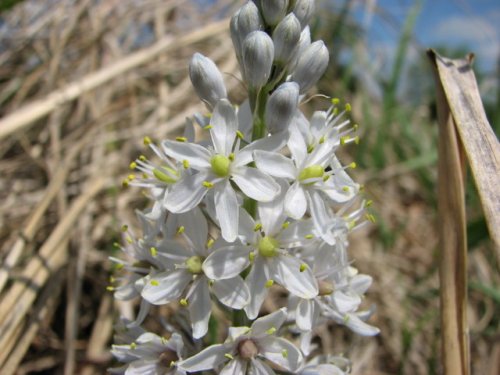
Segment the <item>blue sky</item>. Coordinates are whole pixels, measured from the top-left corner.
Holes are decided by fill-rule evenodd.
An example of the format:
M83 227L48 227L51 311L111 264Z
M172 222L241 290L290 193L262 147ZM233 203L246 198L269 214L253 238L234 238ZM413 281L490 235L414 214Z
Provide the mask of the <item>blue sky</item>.
M500 0L420 0L421 6L414 33L416 42L423 48L442 46L456 47L463 46L476 54L476 63L479 68L489 73L493 73L500 54ZM355 15L360 20L366 22L369 40L370 44L389 51L396 46L401 28L410 10L415 4L417 0L358 0ZM368 11L371 4L382 10L375 12L372 17Z

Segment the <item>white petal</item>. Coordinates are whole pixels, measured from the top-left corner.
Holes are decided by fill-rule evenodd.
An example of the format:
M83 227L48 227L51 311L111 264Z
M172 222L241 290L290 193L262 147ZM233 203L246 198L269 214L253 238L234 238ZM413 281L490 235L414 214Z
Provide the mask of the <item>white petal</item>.
M217 218L220 224L222 237L229 242L233 242L236 240L238 233L239 209L236 194L230 184L229 180L226 180L215 187L214 200Z
M158 360L154 360L148 359L150 360L137 360L130 363L126 371L125 370L125 375L154 375L158 374Z
M204 250L206 246L207 239L208 233L208 228L207 221L204 216L200 208L196 207L190 211L180 215L178 220L179 226L183 226L185 228L185 232L188 238L189 238L193 241L197 255L204 256Z
M285 229L280 233L279 237L280 245L285 248L304 246L312 241L307 236L314 234L315 230L312 220L308 219L306 220L294 221Z
M281 232L283 224L287 217L286 213L284 211L284 199L289 186L287 182L282 179L278 179L277 182L280 186L280 194L276 198L269 202L258 202L258 214L266 235L275 235Z
M292 343L287 340L277 337L269 336L259 340L259 353L263 355L266 359L289 371L295 372L302 364L303 357L299 349L295 347Z
M344 320L344 324L354 332L360 335L365 336L372 336L376 335L381 331L376 327L372 326L364 322L358 317L354 314L348 313Z
M319 193L314 191L310 191L308 195L308 201L311 215L316 229L327 243L331 245L335 244L336 238L328 231L329 223L333 220L330 216L323 200Z
M242 243L252 243L256 242L258 234L254 231L256 223L252 217L245 209L240 207L239 220L240 220L239 225L239 238Z
M228 359L225 356L225 354L230 352L232 348L224 344L217 344L208 347L191 357L176 364L180 368L190 372L194 372L206 370L212 370L222 363Z
M355 276L351 279L350 284L352 290L359 294L361 294L365 293L367 289L371 286L373 280L371 276L362 274L360 274Z
M347 294L341 291L335 291L332 296L336 306L339 312L343 314L348 312L352 312L356 310L361 303L361 298L357 295Z
M278 330L285 321L287 317L287 311L284 307L272 313L259 318L254 321L251 327L252 337L262 337L267 336L269 329Z
M278 283L279 283L292 293L299 297L309 299L318 295L318 285L310 267L306 267L304 271L300 273L300 268L303 263L301 260L292 256L284 255L280 255L274 264L276 274L273 275Z
M248 99L246 99L240 106L237 113L238 125L238 130L244 135L244 139L248 141L251 139L253 124L253 118Z
M280 187L272 178L255 168L246 167L242 167L232 174L232 179L245 195L260 202L268 202L275 198L280 193Z
M231 375L246 374L247 365L247 361L243 360L238 359L240 358L236 358L232 360L219 372L219 375Z
M218 280L233 278L241 273L250 263L249 256L250 248L242 245L231 245L233 246L224 247L216 250L207 257L203 263L203 270L205 274L209 279Z
M310 331L312 328L313 315L315 302L312 300L301 299L297 307L296 312L296 323L300 330L306 331Z
M165 304L179 298L187 285L191 280L192 276L188 271L181 269L171 272L165 273L161 273L152 277L145 284L141 294L144 299L153 304L158 305Z
M257 256L252 267L250 272L246 278L245 281L249 288L251 294L251 298L250 302L244 309L249 319L253 320L258 316L260 308L267 294L268 290L265 286L267 279L264 262L260 256Z
M287 137L286 133L277 133L277 134L256 140L251 143L240 150L236 156L233 166L240 166L245 165L249 163L255 159L253 153L257 150L272 152L277 151L281 149L286 145Z
M218 101L213 112L210 124L212 127L210 131L211 136L214 147L217 154L221 154L227 156L231 153L233 144L236 136L237 124L237 120L235 110L229 101L224 99Z
M285 212L291 217L297 220L302 218L306 212L307 206L307 202L304 190L302 186L299 182L294 182L289 189L286 195L285 200Z
M295 161L295 165L299 168L302 168L302 164L305 159L307 155L307 146L302 134L301 133L294 122L292 122L289 127L290 133L290 137L287 144L290 150L292 157Z
M297 172L296 168L293 161L283 155L273 152L272 152L258 150L253 152L254 158L257 168L262 171L272 176L280 178L284 178L293 180L296 178Z
M166 209L172 212L177 213L185 212L190 210L199 204L207 192L207 188L202 183L208 179L208 173L204 172L200 172L193 175L187 175L182 179L172 186L165 204Z
M249 375L276 375L274 371L266 364L258 359L253 359L252 357L250 364Z
M192 322L193 336L196 339L203 337L208 330L208 324L211 312L211 301L208 286L208 280L204 277L199 277L194 283L190 291L190 295L188 298L188 306L191 322Z
M248 287L240 276L236 276L235 278L215 281L214 282L211 289L221 303L231 308L236 309L241 309L249 303L250 297L250 292Z
M181 162L187 159L190 167L197 170L204 170L210 168L210 161L211 155L209 151L205 148L197 144L184 142L173 141L169 140L165 140L162 144L164 150L167 155Z

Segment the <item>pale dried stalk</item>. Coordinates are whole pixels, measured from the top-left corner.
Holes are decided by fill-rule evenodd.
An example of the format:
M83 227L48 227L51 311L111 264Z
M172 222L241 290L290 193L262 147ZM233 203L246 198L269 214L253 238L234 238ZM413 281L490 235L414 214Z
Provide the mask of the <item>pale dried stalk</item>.
M89 189L74 201L67 214L59 223L46 241L42 246L37 256L30 261L21 276L22 280L14 282L0 305L0 347L5 347L5 342L12 338L13 333L32 306L38 291L42 288L53 269L55 261L53 255L60 245L69 235L76 221L90 200L104 188L107 182L105 178L99 177L89 182ZM0 352L0 366L5 360L6 354Z
M440 240L440 274L442 341L442 350L444 373L451 375L466 375L470 373L469 339L466 313L467 303L467 253L465 199L464 193L466 157L469 162L479 191L492 239L497 247L500 243L500 199L498 191L500 172L498 143L486 119L471 66L472 58L470 54L466 59L452 60L441 57L431 50L429 54L436 74L437 97L439 126L438 201Z
M131 69L150 61L155 58L161 53L167 52L203 40L207 39L227 30L228 20L222 20L178 38L170 36L166 37L147 48L126 57L97 72L92 73L75 82L69 84L65 87L59 90L53 92L43 99L37 100L19 109L13 113L0 120L0 140L15 132L24 128L53 111L54 109L107 82L123 74Z

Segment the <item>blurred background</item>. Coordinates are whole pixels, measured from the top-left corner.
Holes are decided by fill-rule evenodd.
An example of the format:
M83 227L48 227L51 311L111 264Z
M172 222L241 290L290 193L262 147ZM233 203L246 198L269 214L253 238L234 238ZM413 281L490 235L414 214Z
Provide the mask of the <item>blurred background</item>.
M121 241L121 224L137 227L134 210L148 204L138 189L123 189L120 182L129 174L128 164L146 150L141 141L146 135L157 141L181 133L186 116L206 111L196 98L187 76L187 63L196 50L212 58L223 72L233 103L240 103L245 97L227 28L227 18L243 1L111 0L0 0L0 259L0 374L101 374L113 363L108 350L112 342L112 326L119 315L132 316L137 305L113 302L112 294L106 291L113 271L108 256L118 255L112 243ZM470 51L476 54L474 67L488 118L498 136L500 121L500 2L493 0L316 0L318 13L312 24L313 39L323 39L331 51L330 67L315 91L352 103L352 120L360 125L361 144L348 146L340 156L344 162L357 161L356 177L365 187L366 196L374 201L375 224L351 235L350 255L357 269L374 277L374 284L367 294L366 305L377 304L377 312L371 321L382 330L375 338L361 338L336 325L317 339L325 351L343 354L353 360L353 374L440 374L438 251L436 216L437 127L433 76L425 52L429 47L448 57L462 57ZM467 194L469 261L469 317L472 374L500 374L500 254L491 245L477 193L469 174ZM325 104L314 98L303 108L307 113ZM166 308L155 309L157 316L170 313Z

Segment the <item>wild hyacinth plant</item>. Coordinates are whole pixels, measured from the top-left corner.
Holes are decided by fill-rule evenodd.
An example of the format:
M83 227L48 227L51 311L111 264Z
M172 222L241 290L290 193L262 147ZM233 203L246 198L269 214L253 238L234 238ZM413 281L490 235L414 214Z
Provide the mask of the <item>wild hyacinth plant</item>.
M111 372L131 374L181 374L201 372L208 374L346 374L351 366L345 358L326 355L318 356L319 351L311 342L314 332L332 322L339 323L362 335L376 335L379 329L365 323L371 311L358 311L363 295L373 281L370 276L360 274L348 263L348 234L370 220L365 201L359 197L360 187L345 171L355 165L343 166L334 153L341 146L358 140L346 114L351 109L348 104L340 112L338 99L332 99L329 109L315 112L308 120L298 107L304 96L323 74L328 64L329 52L322 41L311 41L308 23L314 11L314 0L263 0L246 2L231 19L230 31L244 83L248 90L248 99L238 109L229 101L221 72L211 60L196 52L189 65L189 74L196 92L210 110L210 115L196 115L186 123L185 136L155 144L146 136L145 142L157 157L154 161L142 156L130 164L139 174L131 176L123 183L147 189L153 206L138 215L143 233L138 239L126 228L124 251L129 260L111 259L125 271L110 288L119 301L141 297L140 311L134 323L123 321L111 353L124 365ZM139 328L151 305L177 304L176 315L163 323L170 332L168 339ZM279 287L287 291L286 301L275 311L263 315L262 304ZM225 342L215 342L215 335L207 333L210 327L223 327L229 320ZM209 140L194 142L193 125L199 125L210 135ZM220 311L216 319L211 312Z

